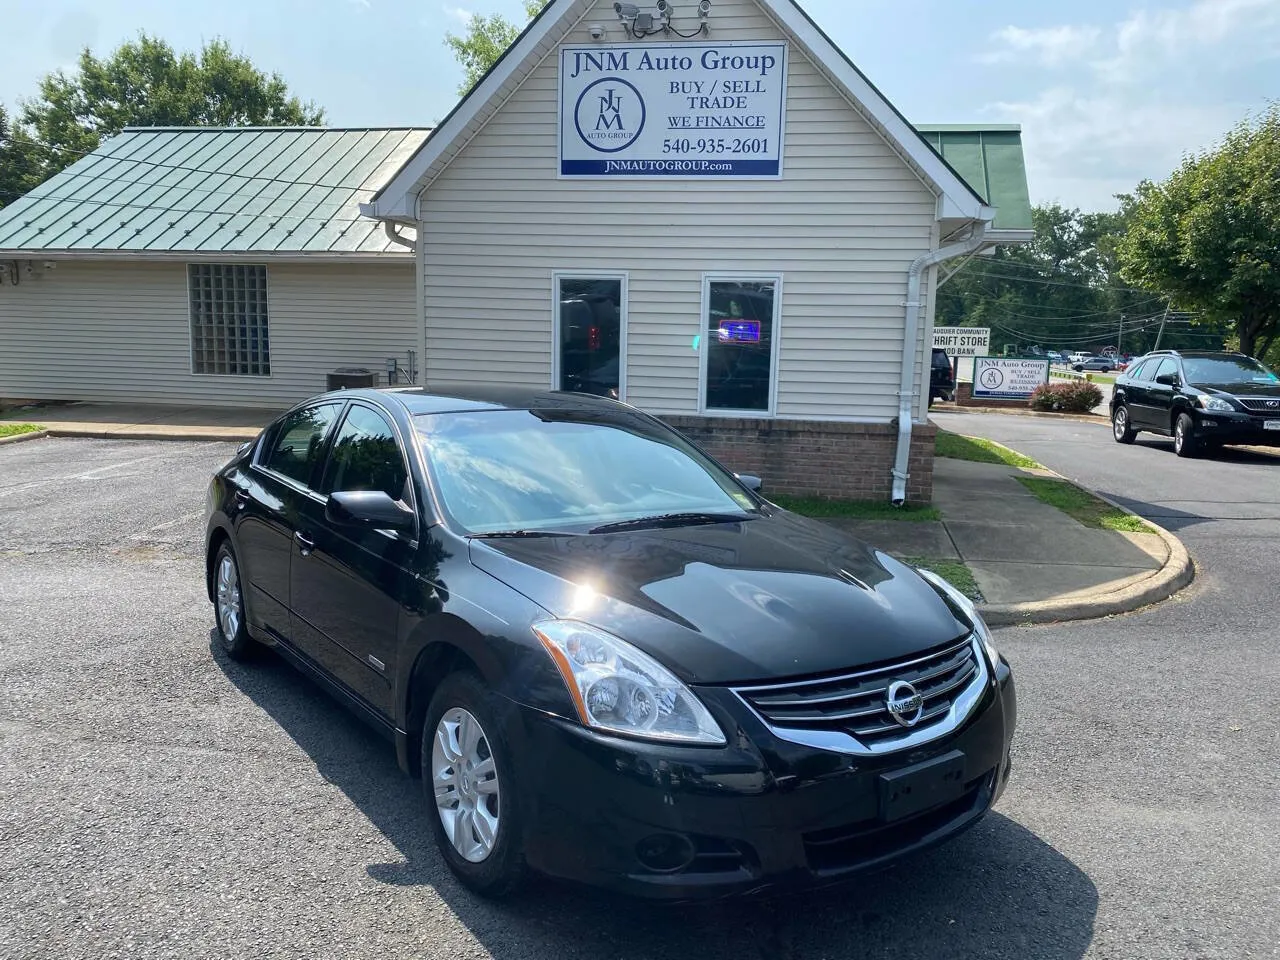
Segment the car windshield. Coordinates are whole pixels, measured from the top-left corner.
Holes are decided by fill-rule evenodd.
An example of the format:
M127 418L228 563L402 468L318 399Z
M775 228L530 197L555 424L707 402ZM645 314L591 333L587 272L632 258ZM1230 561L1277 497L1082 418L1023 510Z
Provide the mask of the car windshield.
M610 411L599 413L574 409L553 411L502 410L434 414L415 417L415 423L441 503L452 524L473 535L512 532L560 531L583 532L600 525L674 514L753 515L757 505L729 475L676 435L638 414Z
M1183 360L1187 382L1194 384L1280 384L1280 378L1265 366L1257 361L1246 357L1188 357Z

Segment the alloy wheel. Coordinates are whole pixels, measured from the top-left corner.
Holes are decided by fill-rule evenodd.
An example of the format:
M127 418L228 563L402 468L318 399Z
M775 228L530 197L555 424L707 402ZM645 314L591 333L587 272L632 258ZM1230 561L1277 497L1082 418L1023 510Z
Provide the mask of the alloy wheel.
M1179 419L1175 426L1175 431L1174 444L1176 453L1181 454L1186 446L1186 432L1183 419Z
M432 748L432 774L437 810L446 835L459 855L471 863L481 863L491 854L497 841L500 818L500 789L495 761L486 733L473 715L460 706L445 711L437 725Z
M1116 440L1121 440L1124 436L1127 430L1128 420L1127 410L1122 406L1116 409L1113 418L1113 433Z
M239 633L242 614L242 604L238 573L234 559L228 554L224 553L219 561L216 584L216 606L218 619L224 639L227 643L233 642Z

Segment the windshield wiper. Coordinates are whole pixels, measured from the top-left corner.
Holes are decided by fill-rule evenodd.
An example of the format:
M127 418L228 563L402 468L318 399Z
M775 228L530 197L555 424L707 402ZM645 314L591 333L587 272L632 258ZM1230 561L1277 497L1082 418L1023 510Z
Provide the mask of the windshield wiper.
M637 529L683 526L732 522L754 519L755 515L747 514L700 512L685 512L681 513L671 513L625 520L601 525L591 529L589 534L596 534Z
M563 537L578 536L582 534L568 531L525 529L498 531L473 534L475 539L505 539L528 538Z

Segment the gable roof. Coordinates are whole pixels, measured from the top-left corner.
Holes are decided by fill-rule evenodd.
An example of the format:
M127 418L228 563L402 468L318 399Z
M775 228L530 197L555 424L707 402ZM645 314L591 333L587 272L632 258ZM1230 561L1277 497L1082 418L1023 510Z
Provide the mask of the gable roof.
M1032 212L1019 125L982 125L950 124L946 125L921 125L916 127L925 138L972 187L997 211L993 226L996 231L1028 231L1033 229Z
M410 222L417 220L416 197L442 171L543 60L563 41L577 22L594 6L595 0L551 0L492 67L455 106L431 136L361 211L368 216ZM984 200L909 123L794 0L754 0L790 41L798 46L823 75L926 183L931 185L940 195L938 217L979 220L990 219L992 212Z
M428 129L234 128L128 128L0 212L0 252L179 254L286 254L336 256L383 255L413 256L408 250L389 241L380 224L360 215L359 208L428 137Z

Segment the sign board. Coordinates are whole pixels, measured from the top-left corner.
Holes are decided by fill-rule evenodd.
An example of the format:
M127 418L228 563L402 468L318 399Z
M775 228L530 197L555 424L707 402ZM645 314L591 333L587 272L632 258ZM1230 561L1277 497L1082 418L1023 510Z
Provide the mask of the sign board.
M986 355L989 351L990 337L990 328L964 327L934 327L933 347L944 349L953 357Z
M566 177L719 178L777 178L781 177L788 49L786 43L729 42L714 44L670 44L566 46L561 48L559 142L560 175Z
M1049 360L987 357L979 356L974 359L972 394L973 398L1002 399L1026 399L1040 386L1048 382L1049 374Z

